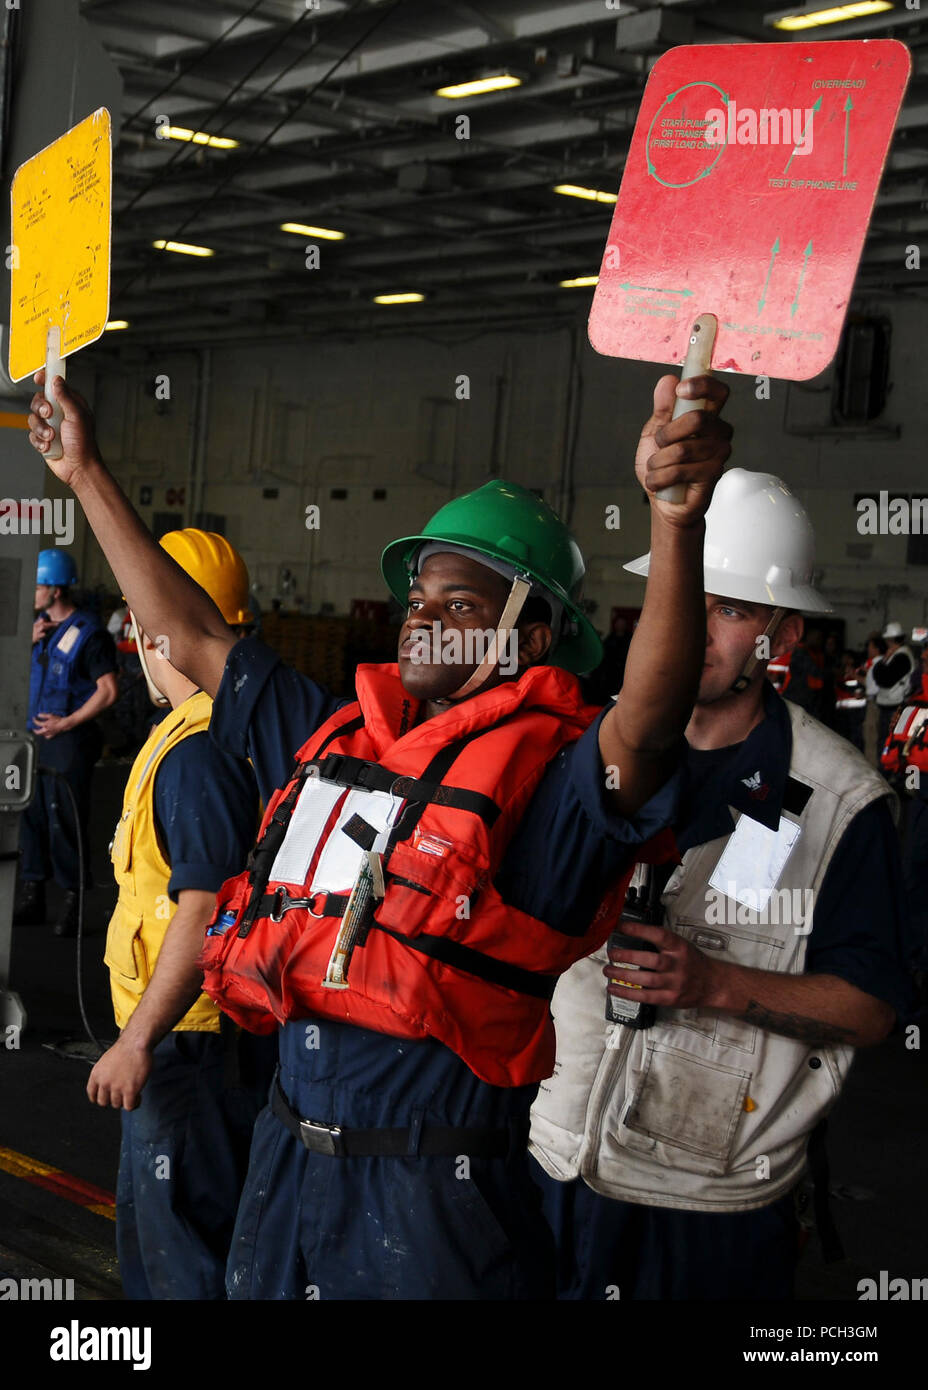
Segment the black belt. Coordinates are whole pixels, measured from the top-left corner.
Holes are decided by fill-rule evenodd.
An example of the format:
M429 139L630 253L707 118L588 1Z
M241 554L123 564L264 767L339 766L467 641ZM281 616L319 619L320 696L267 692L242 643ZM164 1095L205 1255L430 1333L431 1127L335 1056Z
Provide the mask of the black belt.
M524 1147L527 1143L527 1132L522 1124L514 1128L456 1128L423 1124L416 1143L411 1128L345 1129L339 1126L301 1118L290 1106L276 1077L270 1096L271 1111L310 1152L334 1156L389 1156L398 1157L441 1156L506 1157L517 1144Z

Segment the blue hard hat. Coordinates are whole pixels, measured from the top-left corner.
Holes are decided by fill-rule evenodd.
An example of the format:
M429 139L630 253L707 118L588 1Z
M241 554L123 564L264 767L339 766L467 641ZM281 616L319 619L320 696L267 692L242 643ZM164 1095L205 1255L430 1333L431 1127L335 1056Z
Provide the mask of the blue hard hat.
M39 551L36 584L56 586L69 586L77 582L77 568L71 555L65 550L58 548L51 548Z

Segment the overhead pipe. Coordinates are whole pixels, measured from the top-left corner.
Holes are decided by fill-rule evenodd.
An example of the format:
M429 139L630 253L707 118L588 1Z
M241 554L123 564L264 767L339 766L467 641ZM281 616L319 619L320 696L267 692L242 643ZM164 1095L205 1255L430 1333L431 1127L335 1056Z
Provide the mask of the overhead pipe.
M570 359L567 377L567 392L565 405L558 501L556 510L566 525L570 526L575 502L574 469L577 439L579 431L580 409L582 386L579 363L579 356L581 348L581 326L575 323L569 330Z
M203 510L202 504L204 487L205 463L211 378L211 365L212 349L207 347L195 352L197 363L197 379L188 482L186 493L185 525L192 526L196 524L196 518Z

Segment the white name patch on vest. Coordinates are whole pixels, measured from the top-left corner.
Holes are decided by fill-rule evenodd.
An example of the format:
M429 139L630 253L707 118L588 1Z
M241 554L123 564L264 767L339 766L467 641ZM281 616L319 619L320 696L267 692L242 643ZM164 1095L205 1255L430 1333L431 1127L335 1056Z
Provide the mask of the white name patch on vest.
M735 899L755 911L763 912L778 881L792 849L800 835L800 825L781 817L777 831L770 829L746 814L742 814L709 880L709 885L727 896L731 896L731 886L735 884Z
M316 778L308 778L305 782L288 826L285 837L276 857L270 873L270 880L294 883L304 882L318 840L332 810L344 793L344 789Z
M313 876L312 891L339 891L351 886L357 874L363 853L362 847L340 830L354 815L359 814L378 832L373 848L381 853L385 849L390 829L403 802L390 794L356 789L346 792L345 788L317 778L308 778L305 782L282 843L270 872L270 880L304 885L316 849L337 804L343 798L335 823L327 838Z
M339 891L353 884L360 868L364 850L349 836L341 830L355 815L359 815L378 832L372 846L374 852L383 853L387 846L390 830L403 803L401 799L389 793L352 789L340 810L335 828L326 841L313 876L312 891Z
M80 635L80 628L76 626L71 626L62 636L57 644L57 650L62 653L67 654L75 644Z

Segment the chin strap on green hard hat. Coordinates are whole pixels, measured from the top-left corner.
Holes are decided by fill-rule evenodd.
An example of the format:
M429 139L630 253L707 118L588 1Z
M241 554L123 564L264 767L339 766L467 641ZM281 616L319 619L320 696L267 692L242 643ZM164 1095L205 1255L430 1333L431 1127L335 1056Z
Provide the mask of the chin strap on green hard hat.
M513 641L518 642L516 623L532 587L532 580L517 574L513 580L510 592L485 655L461 687L445 698L455 700L467 697L485 683L507 651L509 644Z

